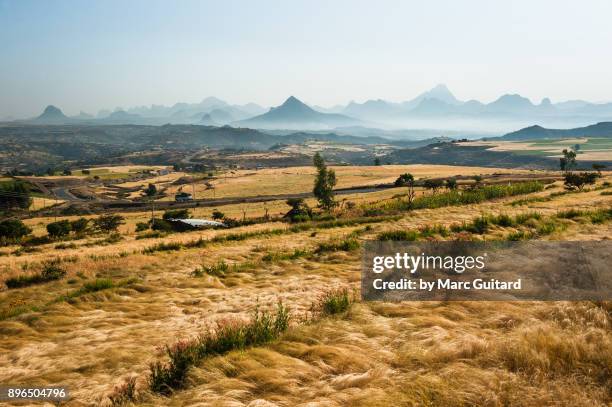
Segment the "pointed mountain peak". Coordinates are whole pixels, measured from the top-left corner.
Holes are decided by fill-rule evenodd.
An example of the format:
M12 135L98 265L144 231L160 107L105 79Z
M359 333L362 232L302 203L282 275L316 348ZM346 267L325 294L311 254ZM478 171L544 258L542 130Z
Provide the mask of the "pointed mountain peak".
M305 107L305 104L295 97L293 96L291 96L286 99L286 100L281 106L301 105L304 105Z
M64 121L68 120L68 117L64 115L64 113L57 107L52 105L48 105L44 110L42 114L34 120L46 122L57 122Z
M43 114L50 115L62 115L63 117L63 112L58 108L57 107L52 105L49 105L44 109Z

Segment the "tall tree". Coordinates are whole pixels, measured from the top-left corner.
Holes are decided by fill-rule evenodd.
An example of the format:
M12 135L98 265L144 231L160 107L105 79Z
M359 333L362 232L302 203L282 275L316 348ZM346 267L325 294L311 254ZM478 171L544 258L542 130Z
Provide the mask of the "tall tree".
M25 209L29 208L32 202L32 200L29 195L29 190L26 184L21 181L14 181L12 182L0 183L0 210L4 209L8 210L16 208Z
M328 169L322 156L317 152L313 159L314 166L316 167L317 171L314 184L313 193L319 202L319 206L324 209L329 211L337 204L334 199L333 187L335 186L337 182L335 172L334 170Z

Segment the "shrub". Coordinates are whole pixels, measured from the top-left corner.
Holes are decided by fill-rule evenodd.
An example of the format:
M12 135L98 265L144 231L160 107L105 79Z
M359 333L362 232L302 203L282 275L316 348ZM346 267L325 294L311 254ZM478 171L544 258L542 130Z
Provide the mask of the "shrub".
M506 239L509 241L517 241L526 240L530 238L532 236L531 233L527 232L520 230L522 231L519 231L513 232L507 235Z
M77 234L83 234L87 229L89 222L89 220L85 218L80 218L70 222L70 224L71 230Z
M215 220L221 220L225 218L225 214L217 209L214 209L212 213L212 218Z
M42 269L39 273L28 275L23 275L7 279L5 283L8 288L19 288L61 279L67 272L59 266L60 260L54 260L43 262Z
M215 331L209 331L190 341L184 340L178 342L171 346L166 346L166 353L169 359L167 363L157 362L150 365L150 372L148 380L150 389L154 392L164 394L170 394L174 390L184 386L187 373L190 367L206 357L223 354L236 349L240 349L265 343L274 340L288 328L289 322L289 310L279 302L276 313L263 312L256 308L254 314L249 322L228 321L220 322Z
M283 216L289 219L293 222L301 222L306 221L311 219L312 215L312 211L305 202L303 198L291 198L286 200L286 204L292 208Z
M313 304L312 310L323 315L333 315L345 312L349 309L353 301L347 288L343 288L339 289L333 289L326 292L319 298L317 303Z
M315 253L319 254L327 252L346 251L353 251L359 249L360 245L359 241L353 238L349 238L339 241L334 241L321 243L316 247Z
M151 254L160 251L176 251L180 250L184 246L180 243L176 242L172 242L166 243L162 242L152 246L144 249L143 252L145 254Z
M223 277L229 270L229 265L222 260L217 263L211 266L207 266L203 265L200 267L195 269L191 274L196 277L200 277L206 274L213 276L219 277Z
M19 239L31 233L31 229L24 224L21 220L17 219L7 219L0 222L0 238L11 239Z
M525 213L519 214L515 216L515 223L521 225L527 223L527 221L532 220L530 219L540 220L542 216L540 213L536 212L529 212Z
M573 209L568 209L570 210L566 210L558 212L557 215L558 218L572 219L586 215L585 214L585 212L579 210Z
M392 231L381 232L377 237L378 240L385 241L416 241L419 236L419 232L412 230L398 230Z
M71 223L67 220L63 220L54 222L47 224L46 228L49 236L53 238L58 238L66 236L70 233L71 229Z
M471 224L471 231L475 233L481 234L485 234L488 230L490 224L488 216L482 215L481 216L474 219Z
M174 231L173 225L169 221L162 219L157 218L153 218L151 221L151 229L155 231L170 232Z
M501 214L497 216L492 216L490 219L491 223L502 227L509 227L513 225L514 223L513 219L510 216L506 214Z
M108 397L113 407L125 405L130 402L136 401L138 397L136 387L136 377L132 376L127 379L124 383L114 388L112 393Z
M149 222L140 222L136 223L136 232L141 232L149 229L150 227L150 226Z

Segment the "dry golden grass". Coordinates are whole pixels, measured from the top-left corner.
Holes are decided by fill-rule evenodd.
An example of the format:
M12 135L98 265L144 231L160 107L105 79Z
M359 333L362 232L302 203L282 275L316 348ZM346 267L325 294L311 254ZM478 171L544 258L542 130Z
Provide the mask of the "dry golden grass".
M306 167L298 167L252 170L237 170L219 175L217 179L210 181L215 190L206 188L203 182L196 183L195 190L197 199L207 199L229 197L269 195L310 192L314 181L315 169L311 166ZM524 170L514 170L478 167L462 167L442 165L418 165L353 166L342 166L332 167L336 172L338 181L337 188L344 188L394 182L400 174L408 172L413 174L417 178L447 177L463 175L492 174L496 172L509 173L535 173ZM172 200L179 186L173 186L166 191L170 195L163 200ZM193 189L191 185L187 185L182 188L191 193Z
M378 406L541 405L594 406L612 403L610 372L612 361L610 305L581 302L489 302L415 303L359 303L349 313L301 325L295 323L281 340L271 344L208 359L188 373L189 386L166 398L146 394L137 404L155 406L297 406ZM136 374L141 388L150 362L162 358L158 346L197 335L216 321L229 317L246 317L258 303L267 308L281 298L297 317L305 316L319 294L335 286L359 286L360 252L340 252L281 262L260 262L265 253L308 248L363 227L356 226L250 238L242 241L213 244L200 248L144 255L137 252L158 242L185 242L230 233L287 227L280 223L170 235L159 239L134 240L133 223L150 215L146 213L128 213L123 240L108 246L82 247L87 240L77 241L79 249L53 250L54 245L42 246L41 251L20 256L0 256L0 277L36 270L42 260L57 256L68 258L62 265L68 272L64 279L41 285L0 292L0 312L23 307L25 312L0 321L0 367L0 383L59 384L69 386L74 398L67 406L106 405L108 393L126 378ZM549 215L568 208L587 209L609 207L612 199L594 190L521 206L508 206L516 197L469 206L413 211L399 220L373 224L360 238L372 238L382 231L467 221L482 212L515 214L535 210ZM554 238L569 240L600 240L612 237L610 224L588 225L568 220L568 228ZM96 278L134 281L121 287L86 294L64 301L57 300ZM222 259L230 265L251 263L249 267L224 277L191 277L191 272L202 264L211 266ZM28 222L40 230L49 219L35 219ZM556 187L531 196L545 195L562 187Z

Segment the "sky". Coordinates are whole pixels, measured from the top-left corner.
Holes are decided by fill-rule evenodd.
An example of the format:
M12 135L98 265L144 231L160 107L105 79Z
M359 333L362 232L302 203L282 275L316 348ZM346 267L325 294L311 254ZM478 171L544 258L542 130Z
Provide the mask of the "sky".
M63 0L0 0L0 118L36 116L50 103L69 114L143 105L197 102L210 95L238 104L253 102L266 106L278 106L291 94L312 105L328 106L370 99L405 101L442 82L460 99L489 102L506 93L518 93L537 102L548 96L554 102L574 99L612 101L612 24L612 2L605 0L562 1L534 0L493 1L489 0L368 1L316 0L255 1Z

